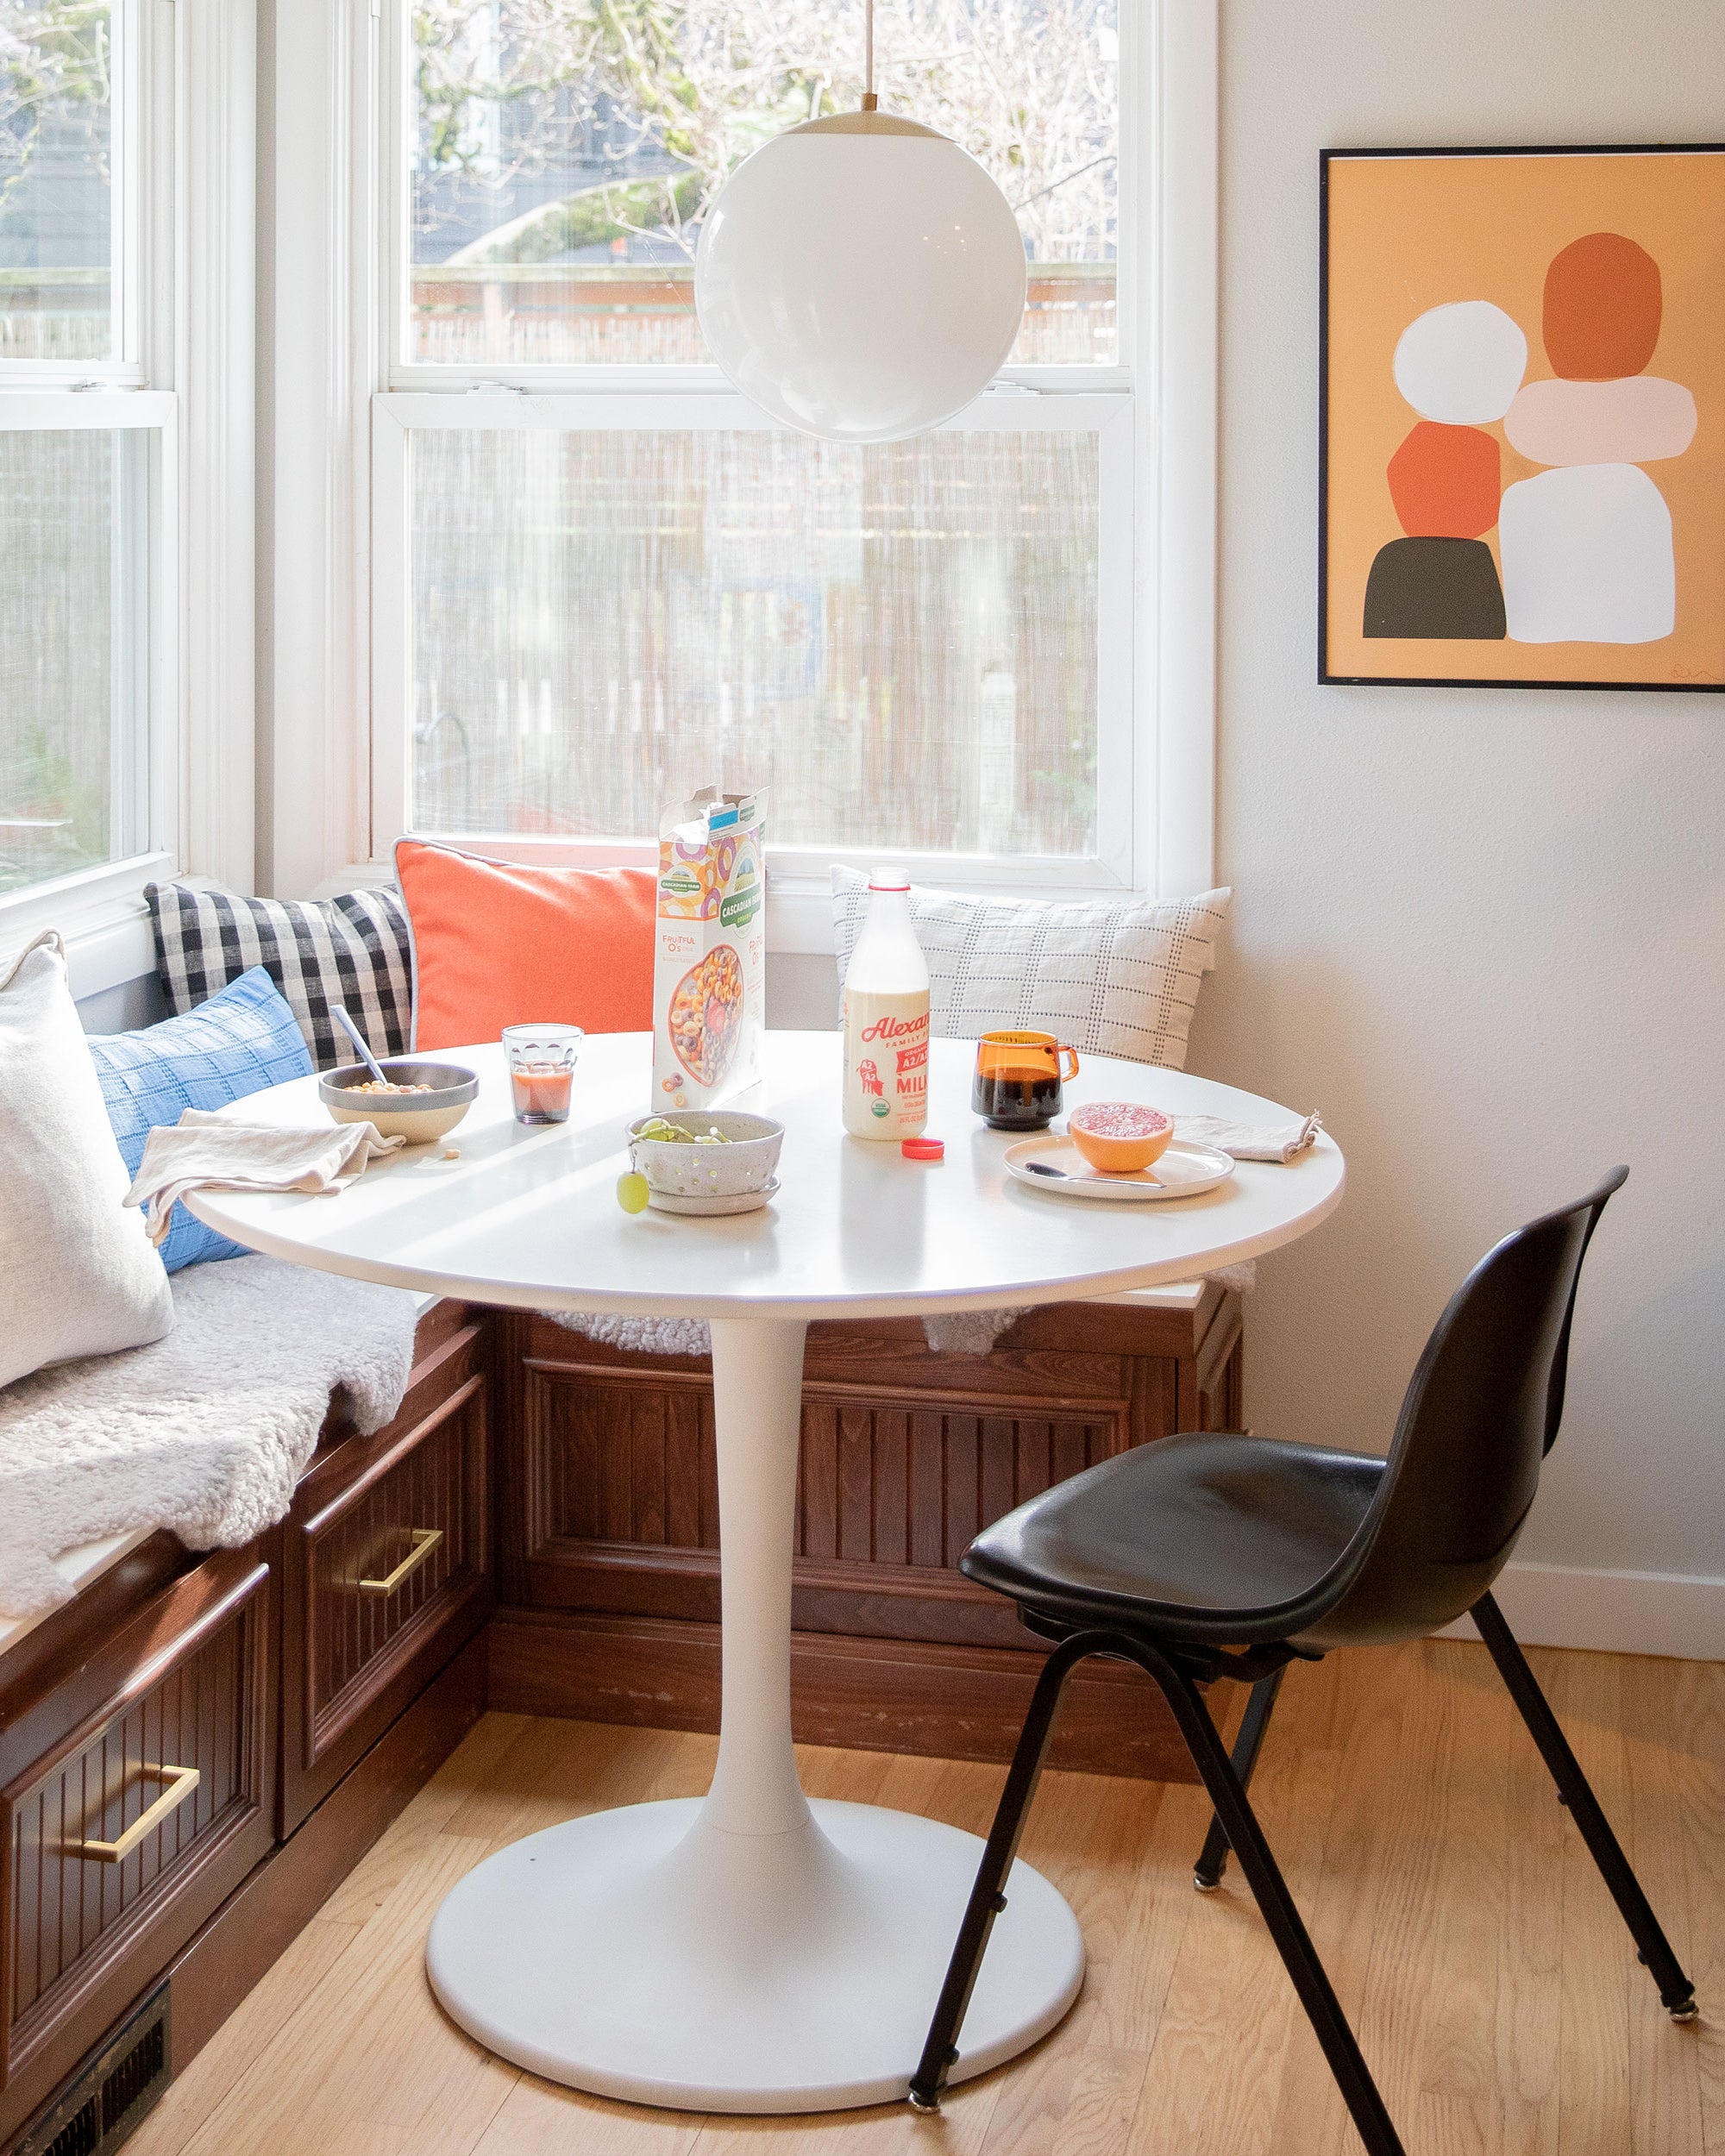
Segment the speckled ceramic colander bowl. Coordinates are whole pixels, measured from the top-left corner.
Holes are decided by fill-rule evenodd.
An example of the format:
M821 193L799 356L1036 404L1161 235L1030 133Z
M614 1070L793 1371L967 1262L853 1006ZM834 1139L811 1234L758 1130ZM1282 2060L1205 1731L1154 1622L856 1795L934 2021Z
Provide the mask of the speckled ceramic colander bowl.
M737 1111L687 1110L667 1119L696 1133L716 1129L727 1143L706 1144L639 1138L638 1131L653 1118L641 1118L629 1126L630 1167L644 1176L652 1192L685 1198L729 1198L762 1191L775 1179L785 1126L769 1119Z

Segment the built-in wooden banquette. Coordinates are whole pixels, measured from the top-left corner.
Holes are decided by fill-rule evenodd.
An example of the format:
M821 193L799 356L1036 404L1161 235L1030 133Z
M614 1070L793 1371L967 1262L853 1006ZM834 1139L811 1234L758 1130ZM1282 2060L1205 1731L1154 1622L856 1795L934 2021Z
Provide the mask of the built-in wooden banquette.
M485 1708L484 1625L492 1606L490 1336L482 1314L443 1303L421 1321L410 1388L392 1424L363 1438L331 1416L288 1519L252 1547L196 1558L166 1533L152 1537L0 1656L0 2149L8 2146L140 1996L171 1972L171 2063L190 2058ZM66 2150L97 2147L72 2116Z
M718 1727L718 1514L709 1369L705 1361L624 1354L538 1319L439 1304L421 1322L411 1388L393 1423L368 1438L330 1418L287 1520L251 1548L195 1557L165 1534L149 1539L0 1656L0 2149L97 2149L105 2096L112 2124L189 2059L486 1707L699 1729ZM798 1735L812 1741L980 1758L1007 1756L1040 1651L954 1569L968 1538L1026 1496L1098 1459L1179 1428L1239 1426L1241 1324L1238 1298L1214 1285L1108 1305L1066 1306L1026 1314L986 1357L934 1353L915 1324L817 1326L809 1337L795 1579L794 1711ZM1071 1766L1186 1779L1191 1770L1141 1678L1105 1671L1072 1688L1057 1757ZM146 1999L154 2018L136 2043L113 2034ZM167 1979L166 2034L154 1997Z

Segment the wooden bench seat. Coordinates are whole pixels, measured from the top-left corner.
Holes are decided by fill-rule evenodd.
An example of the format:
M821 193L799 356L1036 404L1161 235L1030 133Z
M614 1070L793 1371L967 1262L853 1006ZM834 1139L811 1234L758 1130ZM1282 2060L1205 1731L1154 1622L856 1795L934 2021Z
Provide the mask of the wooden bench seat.
M169 1985L168 2072L186 2064L486 1707L688 1728L718 1727L718 1509L707 1362L625 1354L530 1315L430 1302L420 1319L408 1393L387 1428L363 1437L331 1413L285 1520L247 1549L198 1557L164 1532L116 1538L60 1560L76 1597L43 1617L0 1626L0 2150L9 2149L164 1978ZM985 1357L935 1353L913 1321L810 1328L794 1584L794 1695L798 1735L813 1742L983 1759L1005 1758L1043 1652L955 1570L976 1529L1056 1478L1176 1429L1239 1426L1241 1349L1239 1297L1211 1282L1027 1312ZM1141 1678L1107 1670L1074 1688L1057 1755L1065 1765L1187 1779L1191 1768Z

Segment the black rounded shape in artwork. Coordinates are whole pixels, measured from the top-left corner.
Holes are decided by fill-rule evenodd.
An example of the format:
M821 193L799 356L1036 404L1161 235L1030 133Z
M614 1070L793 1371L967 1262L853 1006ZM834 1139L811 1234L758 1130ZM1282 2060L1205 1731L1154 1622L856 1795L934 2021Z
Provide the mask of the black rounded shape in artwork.
M1477 539L1422 536L1397 538L1383 546L1374 559L1366 586L1363 626L1364 636L1458 640L1502 640L1507 634L1503 596L1490 546Z

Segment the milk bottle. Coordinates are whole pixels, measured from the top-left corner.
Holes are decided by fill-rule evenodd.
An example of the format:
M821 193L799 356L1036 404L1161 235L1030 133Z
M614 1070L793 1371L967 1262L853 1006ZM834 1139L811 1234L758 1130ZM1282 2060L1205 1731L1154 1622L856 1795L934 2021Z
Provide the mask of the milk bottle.
M859 1138L898 1141L921 1134L927 1120L930 977L910 917L907 879L897 869L876 869L869 881L867 913L846 974L844 1012L845 1060L844 1118L847 1131Z

